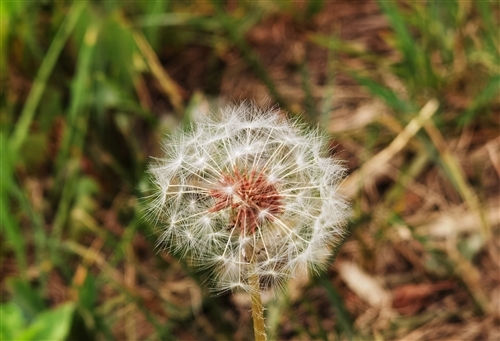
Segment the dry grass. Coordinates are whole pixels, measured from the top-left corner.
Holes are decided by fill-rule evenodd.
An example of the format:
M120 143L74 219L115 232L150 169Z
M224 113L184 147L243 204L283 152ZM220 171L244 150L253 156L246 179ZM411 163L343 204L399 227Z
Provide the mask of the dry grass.
M353 205L349 226L352 232L326 273L311 280L296 278L280 296L265 296L269 336L282 340L500 340L500 129L498 23L500 13L497 2L361 2L343 1L243 2L229 1L224 5L202 0L191 2L106 4L2 4L6 58L0 60L0 69L7 85L2 97L0 216L2 221L1 284L2 302L1 331L7 340L9 329L24 332L38 322L46 326L67 325L68 339L164 340L249 340L252 336L249 300L240 294L211 297L202 284L203 278L173 257L154 251L155 229L142 219L140 198L149 185L145 171L149 156L159 155L161 135L220 102L251 99L262 105L277 102L292 115L299 115L329 132L336 155L344 159L350 171L342 189ZM57 308L72 301L67 322Z

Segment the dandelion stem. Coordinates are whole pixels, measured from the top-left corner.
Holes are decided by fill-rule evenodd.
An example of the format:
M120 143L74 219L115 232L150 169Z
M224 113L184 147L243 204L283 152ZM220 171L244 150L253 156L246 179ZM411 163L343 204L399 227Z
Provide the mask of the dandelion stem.
M252 314L254 331L254 335L255 341L266 341L267 339L265 328L264 317L264 313L263 306L261 298L260 289L259 276L256 274L252 274L249 279L249 283L251 286L250 294L251 296L252 310Z

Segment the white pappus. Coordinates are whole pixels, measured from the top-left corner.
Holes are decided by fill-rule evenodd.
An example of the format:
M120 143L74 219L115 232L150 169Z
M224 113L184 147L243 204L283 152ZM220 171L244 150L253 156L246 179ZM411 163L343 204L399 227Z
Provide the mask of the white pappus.
M300 271L318 270L326 264L334 246L341 242L345 233L345 223L348 206L338 193L337 188L344 173L343 164L330 156L326 137L315 130L307 129L303 124L288 119L276 110L262 110L248 103L224 108L217 112L195 120L188 131L176 131L164 141L165 158L157 159L150 168L155 189L149 208L160 231L159 245L190 260L192 265L212 269L214 287L218 290L242 289L250 292L249 278L258 276L262 288L278 286Z

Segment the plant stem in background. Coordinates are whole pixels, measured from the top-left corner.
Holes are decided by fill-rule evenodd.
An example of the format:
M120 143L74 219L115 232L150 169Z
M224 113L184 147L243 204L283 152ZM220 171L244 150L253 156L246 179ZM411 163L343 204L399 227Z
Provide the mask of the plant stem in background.
M254 332L254 336L256 341L266 341L267 339L265 329L264 316L263 311L263 306L260 293L260 286L259 279L258 275L252 275L249 279L249 283L253 289L250 292L251 297L252 309L252 313Z

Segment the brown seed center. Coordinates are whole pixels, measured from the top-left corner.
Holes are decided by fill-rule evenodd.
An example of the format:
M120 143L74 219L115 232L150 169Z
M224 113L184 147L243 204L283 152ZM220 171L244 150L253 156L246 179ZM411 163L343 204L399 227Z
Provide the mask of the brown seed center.
M240 229L243 233L252 234L266 221L272 221L276 216L282 212L281 198L274 184L268 181L267 177L261 172L257 172L253 170L249 172L241 172L236 168L232 174L225 174L215 188L210 191L210 195L216 200L215 204L209 211L214 212L227 208L231 208L232 226Z

